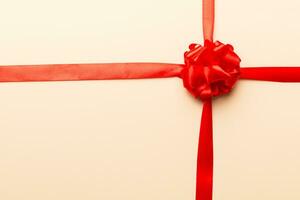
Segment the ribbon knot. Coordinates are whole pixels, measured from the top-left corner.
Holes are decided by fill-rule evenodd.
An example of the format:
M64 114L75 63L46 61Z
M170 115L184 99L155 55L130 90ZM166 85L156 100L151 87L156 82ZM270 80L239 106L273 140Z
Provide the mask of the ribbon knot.
M194 96L204 101L214 96L217 96L229 93L238 79L240 71L240 59L237 54L234 53L233 48L230 44L224 44L218 41L213 42L206 40L203 46L196 44L191 44L188 51L184 53L185 65L182 72L182 76L184 87Z

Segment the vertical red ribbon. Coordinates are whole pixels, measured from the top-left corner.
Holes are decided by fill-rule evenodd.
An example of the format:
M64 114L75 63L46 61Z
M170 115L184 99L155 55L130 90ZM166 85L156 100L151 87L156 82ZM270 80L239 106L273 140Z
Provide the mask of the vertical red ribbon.
M203 105L202 115L201 122L199 139L198 148L197 169L196 186L196 200L212 200L213 182L213 135L212 112L212 100L210 99L205 101ZM202 4L203 9L202 13L203 27L203 32L204 40L208 40L213 42L214 24L214 8L215 4L214 0L203 0L203 6Z
M204 41L205 40L213 41L214 27L215 9L215 4L214 0L203 0L202 7L202 21Z
M198 148L197 170L196 187L196 200L212 200L213 168L213 136L212 113L212 103L211 99L204 102L203 106L201 122L200 128L200 132Z

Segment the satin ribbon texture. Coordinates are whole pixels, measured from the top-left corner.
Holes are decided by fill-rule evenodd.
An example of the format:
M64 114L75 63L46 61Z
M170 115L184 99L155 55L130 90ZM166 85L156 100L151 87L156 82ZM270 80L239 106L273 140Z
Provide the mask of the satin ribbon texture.
M203 23L203 27L204 45L196 44L191 44L188 51L184 52L184 64L156 63L111 63L89 64L61 64L39 65L28 65L0 66L0 82L52 81L71 81L94 80L129 79L162 78L166 78L177 77L182 79L184 87L196 98L201 100L203 104L198 150L196 181L196 200L213 200L213 133L212 110L212 101L214 97L228 94L239 79L248 79L266 81L289 82L300 82L300 67L240 67L241 60L234 50L232 45L213 40L214 24L214 8L215 4L214 0L203 0L203 13L202 17Z
M240 72L240 58L235 54L231 45L227 44L226 45L218 41L214 42L214 43L206 39L204 46L197 44L191 44L189 47L189 51L185 52L184 56L185 60L185 66L182 71L182 77L185 88L194 96L204 101L216 96L229 93L238 79Z

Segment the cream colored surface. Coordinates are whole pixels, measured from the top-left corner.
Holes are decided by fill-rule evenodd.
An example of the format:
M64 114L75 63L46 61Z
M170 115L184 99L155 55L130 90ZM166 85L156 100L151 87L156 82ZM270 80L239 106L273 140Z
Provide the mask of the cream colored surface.
M48 200L53 199L94 200L98 199L113 200L145 200L162 199L183 200L194 199L197 142L202 103L195 100L183 89L181 80L175 78L154 80L17 83L0 83L0 199L7 200ZM0 47L0 64L24 64L149 61L182 63L182 55L190 42L201 42L201 0L172 1L168 0L141 0L79 1L57 0L48 1L26 0L0 0L0 24L1 28ZM214 180L214 200L266 200L299 199L300 169L299 125L300 113L300 83L288 84L247 81L240 81L232 94L214 101L215 173ZM300 65L300 49L299 0L280 1L260 0L245 1L227 0L217 2L216 38L224 42L232 43L241 57L243 66L282 65Z

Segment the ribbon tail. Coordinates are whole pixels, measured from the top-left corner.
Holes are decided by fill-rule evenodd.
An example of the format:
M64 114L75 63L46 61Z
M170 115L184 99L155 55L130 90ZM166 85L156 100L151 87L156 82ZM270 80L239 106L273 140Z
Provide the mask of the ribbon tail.
M179 77L184 66L179 64L155 63L105 63L101 64L61 64L39 65L24 65L4 66L0 66L0 82L17 82L40 81L68 81L91 80L98 80L121 79L135 79L154 78L158 78Z
M246 68L241 68L240 71L240 78L242 79L259 80L263 81L284 82L300 82L300 67L250 67Z
M205 101L203 105L202 116L201 120L200 133L198 147L197 169L196 188L196 200L212 200L213 178L213 136L212 113L212 99Z

